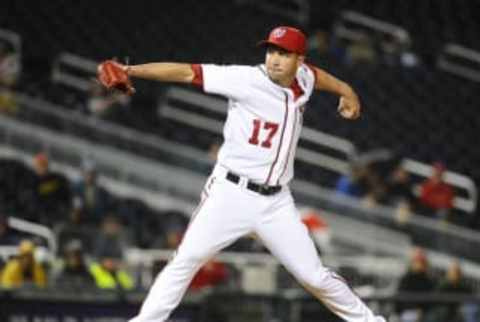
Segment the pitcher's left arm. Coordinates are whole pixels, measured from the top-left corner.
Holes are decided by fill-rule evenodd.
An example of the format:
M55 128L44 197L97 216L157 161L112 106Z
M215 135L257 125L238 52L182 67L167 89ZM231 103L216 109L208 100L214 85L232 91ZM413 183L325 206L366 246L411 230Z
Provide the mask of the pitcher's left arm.
M357 119L360 115L361 108L360 101L357 95L350 85L345 82L340 80L334 76L323 70L317 67L309 65L309 66L315 74L315 89L327 91L337 95L341 98L339 100L338 111L341 116L347 119Z

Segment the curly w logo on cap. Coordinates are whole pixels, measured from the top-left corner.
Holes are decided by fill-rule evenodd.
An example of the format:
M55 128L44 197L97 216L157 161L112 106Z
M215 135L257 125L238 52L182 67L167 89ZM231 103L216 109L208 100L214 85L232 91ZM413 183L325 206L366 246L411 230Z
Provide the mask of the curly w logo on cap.
M279 38L283 37L286 33L286 29L282 27L281 27L274 29L272 32L272 37L275 38Z

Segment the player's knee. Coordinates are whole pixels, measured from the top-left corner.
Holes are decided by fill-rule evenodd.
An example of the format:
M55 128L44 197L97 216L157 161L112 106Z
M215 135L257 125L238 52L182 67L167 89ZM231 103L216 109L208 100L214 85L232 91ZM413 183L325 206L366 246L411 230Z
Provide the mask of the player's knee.
M328 270L324 267L317 267L317 268L310 270L303 270L299 272L298 273L297 278L298 280L301 284L316 288L317 289L321 289L325 287L327 274L328 274Z
M188 252L181 252L177 255L178 257L177 259L188 264L188 265L195 266L200 265L205 262L208 257L209 257L209 253L201 250L192 250Z
M315 286L318 282L318 275L316 271L310 270L304 270L297 272L297 279L301 284L309 286Z

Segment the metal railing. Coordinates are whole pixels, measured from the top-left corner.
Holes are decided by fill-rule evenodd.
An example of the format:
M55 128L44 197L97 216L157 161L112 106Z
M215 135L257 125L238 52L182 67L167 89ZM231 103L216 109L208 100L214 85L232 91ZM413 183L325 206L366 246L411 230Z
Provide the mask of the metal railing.
M46 240L47 247L40 246L36 250L36 255L40 257L45 260L49 261L54 258L58 251L58 245L55 234L53 232L49 227L35 223L31 222L18 218L9 216L11 217L7 217L7 221L9 228L34 236L40 237ZM6 260L18 253L18 246L10 246L0 245L0 258Z
M134 186L124 179L126 176L121 174L121 170L117 171L111 171L107 173L100 171L101 174L98 179L98 184L114 195L119 197L130 198L135 198L144 202L150 207L159 211L170 210L175 209L186 214L191 214L196 206L194 201L179 197L169 193L156 190L152 190L150 186L145 186L137 182ZM76 162L67 164L68 160L63 160L59 163L59 159L49 160L49 167L54 171L62 173L73 183L82 176L82 171ZM18 146L14 147L0 143L0 158L5 158L12 159L33 167L33 151L18 150ZM77 158L81 159L83 155L78 155ZM112 173L115 175L108 175Z
M92 87L92 83L91 79L96 76L98 62L67 52L63 52L57 56L53 63L51 73L51 78L53 82L57 82L83 92L88 92Z
M58 246L56 238L54 233L49 227L35 223L31 222L18 218L12 217L8 217L8 224L10 228L27 233L45 238L48 246L52 254L57 254Z
M460 45L458 44L448 43L440 53L437 59L437 66L443 70L453 74L473 81L480 82L480 52L474 50Z
M235 2L239 5L244 5L248 4L253 5L260 9L264 11L278 16L296 21L300 25L307 26L309 21L310 15L310 8L309 1L305 0L290 0L280 1L264 0L260 1L246 0L236 0Z
M213 161L209 159L206 151L204 151L169 141L157 136L148 134L132 129L73 111L71 111L41 99L34 98L17 92L16 99L22 107L19 111L16 117L21 120L24 120L73 135L74 136L80 136L89 141L92 141L97 144L111 145L149 157L167 163L206 173L212 168Z
M0 115L0 141L13 148L20 148L33 154L43 150L56 159L79 167L86 156L95 161L100 172L105 176L114 178L155 191L173 192L189 200L197 200L203 186L204 176L192 171L170 165L164 164L160 167L153 160L142 157L105 145L94 143L68 135L60 135L56 132L8 118Z
M318 187L307 182L300 182L297 180L292 183L292 189L296 194L296 199L300 202L322 209L352 218L356 218L365 222L374 223L404 232L409 234L412 239L412 243L418 245L440 252L448 254L454 258L457 257L469 259L476 268L471 271L478 276L479 268L475 262L480 262L480 254L477 250L480 245L480 235L476 231L422 216L414 215L406 222L398 221L394 208L378 205L374 207L369 207L363 204L361 200L345 196L340 196L329 190ZM442 262L442 267L446 264Z
M222 251L215 256L215 260L224 263L236 268L241 273L240 288L247 293L251 291L274 295L283 288L278 282L278 273L281 268L281 264L276 258L269 254L265 253L235 252ZM378 276L378 280L373 280L370 286L375 289L390 289L396 285L395 281L399 279L405 272L407 268L407 264L402 257L398 258L385 256L381 257L366 254L352 255L328 255L322 256L322 263L332 269L352 268L361 275ZM126 257L129 264L140 269L139 280L142 286L148 289L155 277L153 267L158 262L168 262L174 254L174 250L164 249L144 249L132 248L127 250ZM350 281L354 286L358 286L360 282L351 277ZM380 285L384 281L388 281L387 285Z
M355 41L360 39L365 35L364 31L371 33L383 34L388 35L394 39L399 43L404 44L409 44L411 40L410 34L403 27L389 23L355 11L343 11L334 25L334 34L338 37Z
M17 55L22 56L22 40L19 34L11 30L4 29L0 28L0 39L7 42L12 46L14 50Z

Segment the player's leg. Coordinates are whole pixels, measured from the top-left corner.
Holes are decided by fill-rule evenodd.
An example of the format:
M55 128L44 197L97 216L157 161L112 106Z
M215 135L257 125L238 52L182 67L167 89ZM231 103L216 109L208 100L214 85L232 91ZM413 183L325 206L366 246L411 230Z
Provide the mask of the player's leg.
M356 296L341 277L323 266L305 225L301 221L299 214L295 207L291 196L285 196L279 201L279 207L274 207L275 211L265 216L262 222L258 223L255 231L265 245L295 277L305 288L321 301L333 312L348 322L376 322L385 321L380 317L375 317L371 310Z
M243 235L251 232L253 225L253 221L250 216L244 216L256 207L251 200L244 201L245 195L234 185L217 179L213 184L207 183L207 193L198 207L198 211L192 219L177 253L157 277L144 302L138 316L129 322L161 322L166 320L174 308L179 304L193 277L200 267L217 252L230 244Z

